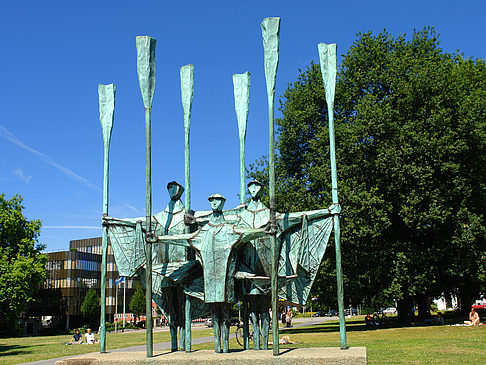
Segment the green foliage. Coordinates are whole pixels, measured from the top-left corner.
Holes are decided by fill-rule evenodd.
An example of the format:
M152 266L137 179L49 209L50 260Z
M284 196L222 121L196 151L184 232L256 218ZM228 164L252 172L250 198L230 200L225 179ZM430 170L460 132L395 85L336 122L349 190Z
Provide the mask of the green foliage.
M46 276L45 265L47 260L46 256L41 254L41 250L46 246L38 243L37 239L40 232L41 224L40 220L28 220L23 216L22 196L16 195L9 200L5 198L5 194L0 194L0 337L17 334L16 321L18 316L26 310L39 286L44 282Z
M145 315L146 311L146 300L144 291L139 287L138 286L130 302L129 307L130 311L134 314L135 318L142 316L140 315Z
M386 303L392 299L407 300L421 294L436 296L444 292L458 292L466 303L484 287L486 240L486 189L484 175L486 168L486 67L484 60L473 60L458 54L447 54L440 49L436 33L431 28L414 33L410 40L403 36L394 37L385 31L377 35L369 33L359 34L356 41L343 57L336 87L335 124L339 198L342 206L342 244L346 301L356 304L363 299L368 303ZM281 211L298 211L327 207L331 202L331 194L327 106L319 66L312 63L285 92L281 101L282 119L278 119L277 193L277 208ZM313 291L331 301L335 301L334 249L331 241ZM266 162L262 160L251 166L251 176L266 182Z
M95 329L99 328L100 312L100 298L97 294L95 288L90 288L87 293L83 302L81 306L81 312L86 320L90 328Z

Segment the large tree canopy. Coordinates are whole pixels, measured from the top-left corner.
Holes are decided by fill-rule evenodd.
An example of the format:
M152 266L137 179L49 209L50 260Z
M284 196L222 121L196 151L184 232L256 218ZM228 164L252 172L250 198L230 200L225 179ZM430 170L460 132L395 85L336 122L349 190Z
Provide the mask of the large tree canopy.
M44 246L38 243L37 238L40 232L41 224L39 220L27 220L23 214L22 198L16 195L9 200L5 199L5 195L0 193L0 336L14 335L16 331L16 321L19 314L25 311L32 300L33 295L45 278L45 271L46 257L40 253Z
M441 51L436 33L431 28L414 33L410 40L403 36L394 37L385 31L377 35L370 33L358 34L356 41L343 57L336 86L335 121L337 151L339 200L342 206L342 245L346 295L349 301L356 304L362 301L385 304L388 299L399 299L400 315L409 315L411 301L447 292L458 292L467 308L471 299L481 290L486 256L486 188L485 184L486 156L486 67L484 60L474 60L459 54L449 54ZM319 66L312 63L285 92L281 101L282 119L278 119L277 194L277 209L286 211L305 210L328 206L331 202L331 194L327 106ZM335 296L332 251L328 251L315 290ZM263 160L251 167L251 176L266 180L266 166Z

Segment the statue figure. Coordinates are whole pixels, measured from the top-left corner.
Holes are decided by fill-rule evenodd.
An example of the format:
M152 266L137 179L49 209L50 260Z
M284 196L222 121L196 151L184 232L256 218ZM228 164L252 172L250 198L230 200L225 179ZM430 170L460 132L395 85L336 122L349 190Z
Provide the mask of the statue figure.
M171 350L176 352L178 348L177 339L177 329L180 328L181 337L180 341L181 349L184 349L184 333L185 319L183 281L192 273L197 270L199 265L196 261L186 262L185 248L180 246L167 245L156 242L153 247L152 256L152 269L154 277L153 290L153 298L168 320L171 336ZM146 228L146 217L119 219L103 216L104 224L109 225L110 235L113 251L120 276L129 276L139 275L144 282L145 275L141 273L145 268L145 240L142 233ZM152 230L157 235L179 234L184 232L185 226L184 218L186 213L184 205L180 199L185 188L175 181L170 181L167 186L170 200L166 208L152 217ZM166 277L168 270L171 274L169 281Z
M154 242L176 245L181 245L194 248L201 261L203 268L204 290L204 302L210 305L214 328L215 353L221 353L221 338L222 340L222 352L229 352L229 344L230 306L235 300L233 284L235 261L234 250L243 244L259 237L264 237L268 230L261 228L256 229L237 226L226 221L222 211L226 199L218 193L209 197L212 213L208 223L195 233L153 237Z
M278 272L279 284L279 295L297 304L305 304L308 295L326 247L332 227L332 217L340 211L340 206L333 206L329 209L282 214L276 213L277 229L277 238L279 258ZM270 280L271 270L271 256L270 241L264 238L260 238L248 242L239 249L239 263L236 278L243 279L242 286L242 295L248 297L250 317L253 331L254 349L260 350L260 334L262 339L261 349L268 350L268 339L270 324L270 318L269 309L271 305ZM261 200L262 189L263 185L257 180L248 182L248 190L252 199L246 207L238 207L227 214L236 214L239 218L239 225L254 228L260 228L269 224L270 212ZM309 263L309 255L317 256ZM309 253L312 248L313 252Z

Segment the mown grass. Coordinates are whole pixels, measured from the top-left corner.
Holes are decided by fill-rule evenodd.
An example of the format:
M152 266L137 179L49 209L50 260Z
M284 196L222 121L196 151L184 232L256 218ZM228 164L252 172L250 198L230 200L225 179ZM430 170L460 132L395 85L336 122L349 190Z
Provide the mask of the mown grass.
M363 346L367 348L368 364L486 364L486 326L463 327L457 326L399 327L370 329L365 326L361 318L355 320L347 321L347 338L348 346L358 347ZM295 344L291 345L281 345L281 349L300 347L339 347L339 326L337 321L330 321L318 325L285 330L280 332L280 338L284 335L288 335ZM194 345L194 349L213 349L213 344ZM234 349L241 348L235 340L231 340L230 348Z
M349 346L363 346L367 348L368 360L369 364L486 364L486 326L463 327L445 326L413 327L401 327L391 324L386 328L379 328L369 329L363 324L362 317L353 317L357 319L347 320L347 337ZM0 364L13 364L80 354L99 351L99 345L89 345L67 346L61 344L68 340L70 336L46 336L39 337L0 339ZM288 335L295 344L291 345L281 345L281 349L296 347L339 347L339 324L334 320L319 324L282 330L280 336ZM107 334L107 350L145 344L145 331L113 334ZM154 335L154 343L165 342L170 340L168 331L156 331ZM193 338L212 335L212 329L193 330ZM204 349L214 349L213 341L207 343L193 346L193 350ZM230 349L241 349L236 340L232 339L230 343ZM230 332L234 333L234 326Z
M68 342L72 336L70 335L58 335L56 336L48 336L28 337L0 339L0 364L17 364L27 362L49 359L94 352L99 352L100 348L100 344L86 345L73 345L67 346L62 343ZM121 333L108 333L106 340L106 350L139 345L144 345L146 342L146 335L144 330ZM170 341L170 335L168 331L156 331L152 334L154 343L166 342ZM192 337L194 338L212 335L212 330L208 329L192 330Z

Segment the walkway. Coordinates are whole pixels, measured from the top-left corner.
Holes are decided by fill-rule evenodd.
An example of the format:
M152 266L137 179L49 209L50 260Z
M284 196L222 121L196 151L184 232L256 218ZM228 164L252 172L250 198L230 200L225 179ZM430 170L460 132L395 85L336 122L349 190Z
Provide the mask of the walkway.
M336 319L336 317L319 317L317 318L298 318L294 324L292 328L312 325L316 325L331 319ZM54 365L56 361L73 357L85 356L88 354L80 354L73 356L69 356L57 358L26 363L30 365ZM133 351L146 352L146 345L136 345L138 346L133 346L109 350L109 352L135 352ZM154 353L170 349L171 343L169 342L164 342L160 343L153 343L153 351ZM204 336L206 337L192 338L192 345L213 342L213 336ZM280 328L280 333L285 332L286 328ZM230 339L235 337L234 331L230 335Z

